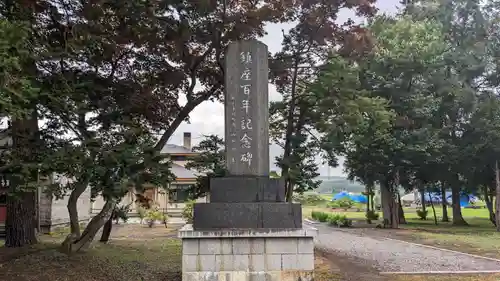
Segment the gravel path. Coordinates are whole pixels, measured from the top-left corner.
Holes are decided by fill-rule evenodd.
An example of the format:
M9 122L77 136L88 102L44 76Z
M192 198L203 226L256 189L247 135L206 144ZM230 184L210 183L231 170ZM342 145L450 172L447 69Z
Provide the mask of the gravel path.
M437 250L387 239L371 237L359 234L353 229L337 229L321 224L312 225L319 230L319 234L315 240L316 247L328 251L332 251L338 255L343 256L374 267L380 271L407 272L438 271L461 271L500 270L500 262L491 261L486 259L476 258L466 255Z

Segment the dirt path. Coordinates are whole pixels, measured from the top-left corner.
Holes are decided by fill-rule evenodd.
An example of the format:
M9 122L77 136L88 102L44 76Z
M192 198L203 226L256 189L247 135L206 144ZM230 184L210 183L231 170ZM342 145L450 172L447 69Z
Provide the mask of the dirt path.
M333 228L323 224L313 224L319 231L319 236L315 239L316 247L322 251L331 253L339 257L342 257L361 266L368 267L372 267L380 271L412 272L433 271L459 271L500 270L500 262L495 262L490 260L472 257L467 255L448 252L409 244L392 240L388 240L381 237L373 237L357 232L356 229L343 229Z

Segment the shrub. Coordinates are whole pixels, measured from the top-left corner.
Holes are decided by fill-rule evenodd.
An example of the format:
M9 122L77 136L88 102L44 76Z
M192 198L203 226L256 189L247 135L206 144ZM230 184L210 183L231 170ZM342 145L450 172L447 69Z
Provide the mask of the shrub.
M375 220L375 221L379 219L379 213L378 213L373 210L370 210L366 212L365 216L366 218L368 223L370 223Z
M145 217L149 227L153 227L156 221L160 221L166 224L167 219L166 215L156 208L152 209L147 210L146 215Z
M320 222L326 222L329 215L328 213L316 211L312 211L311 215L312 219L313 219Z
M131 208L131 204L126 205L120 206L115 207L115 209L113 213L113 220L114 220L116 224L118 224L120 219L124 221L125 223L127 222L129 218L128 213L130 212Z
M351 227L352 225L352 220L348 219L344 214L342 217L341 215L337 221L337 225L340 227Z
M344 209L348 209L350 208L354 205L354 201L352 199L345 197L347 198L343 198L338 200L337 199L339 207Z
M328 223L333 226L342 227L348 227L352 226L352 220L348 219L345 215L335 214L330 214L327 219Z
M140 223L142 224L144 220L145 216L146 218L147 209L143 208L145 207L137 206L137 212L140 219Z
M427 219L428 211L428 210L417 209L416 212L418 216L421 220L425 220Z
M194 201L192 200L187 202L182 212L182 217L187 221L185 222L189 224L193 223L193 213Z
M338 225L338 221L340 217L340 215L338 214L330 214L327 219L328 223L331 225L337 226Z
M325 205L326 201L323 197L317 194L298 194L293 196L293 201L297 202L303 205L316 206L321 205Z
M339 207L339 202L337 201L332 201L327 203L327 207L332 208L339 208L340 206Z

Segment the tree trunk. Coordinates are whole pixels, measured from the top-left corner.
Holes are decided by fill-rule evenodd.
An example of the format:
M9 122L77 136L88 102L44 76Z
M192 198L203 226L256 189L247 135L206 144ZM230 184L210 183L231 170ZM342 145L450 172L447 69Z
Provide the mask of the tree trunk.
M420 191L421 199L422 211L424 212L426 211L425 196L425 189L423 186Z
M102 234L100 239L100 243L101 242L105 243L109 241L109 239L111 232L113 224L112 222L113 218L113 216L110 216L110 217L106 223L105 223Z
M428 192L430 201L431 207L433 211L433 214L435 225L438 225L437 217L434 204L432 198L431 192L430 191Z
M449 219L447 210L448 204L447 205L446 191L446 187L445 183L442 183L441 186L441 190L442 216L442 222L449 222Z
M460 203L460 186L458 185L458 181L455 181L454 185L451 187L452 191L452 216L453 214L452 223L454 225L468 225L467 223L464 219L462 215Z
M75 184L75 187L71 193L69 198L68 200L67 207L69 215L70 223L70 232L76 236L77 237L79 237L81 233L80 230L79 219L77 207L78 200L81 195L86 189L88 184L87 181L82 181L84 182Z
M489 219L492 223L495 227L496 225L495 210L493 204L493 196L490 195L490 188L487 186L483 186L483 190L486 207L487 207L489 215Z
M21 175L23 167L18 167L10 179L9 188L6 205L7 211L5 230L6 230L6 236L5 247L20 247L37 243L36 231L37 225L37 197L36 188L22 189L27 184L37 182L38 175L38 171L33 170ZM29 118L21 120L13 120L11 128L12 136L12 152L17 159L21 160L21 165L34 163L36 160L37 146L40 145L38 130L38 116L35 108Z
M388 184L381 184L381 202L383 214L384 228L398 228L399 221L398 214L398 206L397 201L393 193Z
M284 150L281 168L282 168L282 176L285 180L286 201L291 203L293 194L293 185L290 180L290 157L292 153L292 140L294 125L294 118L296 103L296 95L298 74L298 70L299 60L295 58L292 77L291 86L289 107L287 112L286 121L287 123L285 133L285 137Z
M405 217L403 207L402 209L401 198L399 193L399 191L397 195L398 203L398 210L399 224L405 224L407 223Z
M496 229L499 233L500 231L500 169L498 163L498 161L496 161L495 164L495 171L496 191L496 200L495 198L496 204L495 202L496 208L495 218L496 224Z
M63 252L70 254L80 251L85 250L89 247L94 238L97 233L110 218L114 209L116 206L115 200L107 200L102 209L97 215L93 217L89 223L80 237L78 237L72 233L68 235L64 241L61 246Z
M23 192L13 195L15 196L9 195L7 198L7 205L6 203L7 210L6 223L5 228L6 234L5 247L21 247L35 244L37 243L36 230L36 192Z

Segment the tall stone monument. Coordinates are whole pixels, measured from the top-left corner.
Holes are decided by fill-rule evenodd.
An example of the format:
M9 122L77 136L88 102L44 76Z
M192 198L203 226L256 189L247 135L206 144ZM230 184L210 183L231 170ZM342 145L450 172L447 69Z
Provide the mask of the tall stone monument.
M226 163L230 176L210 179L210 203L198 203L194 205L193 225L187 225L179 231L179 235L183 240L183 280L222 280L226 281L253 280L279 281L284 280L312 280L314 266L313 239L316 229L303 229L301 208L300 204L285 202L285 188L282 179L269 179L269 128L268 87L268 53L266 45L256 40L231 43L225 56L225 127Z

